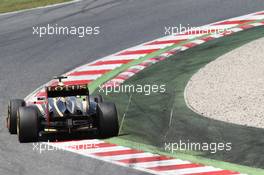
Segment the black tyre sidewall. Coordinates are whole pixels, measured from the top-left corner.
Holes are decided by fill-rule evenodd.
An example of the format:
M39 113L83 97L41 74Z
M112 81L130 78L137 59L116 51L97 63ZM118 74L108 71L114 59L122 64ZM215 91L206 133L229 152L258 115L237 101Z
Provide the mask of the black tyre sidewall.
M106 138L116 136L118 135L119 128L118 117L116 107L114 103L106 102L102 102L104 103L98 103L97 108L98 125L99 133L101 137Z
M39 120L37 110L36 112L35 108L29 107L19 107L18 112L17 129L18 133L17 131L19 141L23 143L24 142L34 142L38 141L39 125Z
M17 132L17 116L19 107L25 106L25 101L20 99L13 99L15 100L11 100L9 101L8 110L8 118L7 120L8 124L7 122L8 129L11 135L12 134L16 134Z

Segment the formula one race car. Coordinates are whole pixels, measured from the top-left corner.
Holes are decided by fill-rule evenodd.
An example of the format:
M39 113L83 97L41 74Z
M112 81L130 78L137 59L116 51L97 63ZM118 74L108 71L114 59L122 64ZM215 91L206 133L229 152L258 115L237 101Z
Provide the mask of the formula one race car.
M33 142L38 140L39 136L43 133L60 132L64 132L68 133L80 131L92 131L96 130L101 137L110 137L118 135L119 127L116 107L114 103L104 102L101 95L94 96L89 96L89 92L87 84L81 85L64 85L61 80L68 77L57 77L58 81L57 85L45 87L45 96L41 97L38 97L37 101L31 104L26 104L25 101L20 99L10 100L8 107L7 127L11 134L17 134L20 142Z

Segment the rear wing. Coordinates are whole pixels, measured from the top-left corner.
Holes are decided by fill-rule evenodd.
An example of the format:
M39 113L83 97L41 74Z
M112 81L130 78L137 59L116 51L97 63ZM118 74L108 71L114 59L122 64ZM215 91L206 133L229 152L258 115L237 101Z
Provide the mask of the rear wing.
M81 85L64 85L50 86L46 87L47 97L66 97L68 96L89 95L89 91L88 86L87 84L83 84Z

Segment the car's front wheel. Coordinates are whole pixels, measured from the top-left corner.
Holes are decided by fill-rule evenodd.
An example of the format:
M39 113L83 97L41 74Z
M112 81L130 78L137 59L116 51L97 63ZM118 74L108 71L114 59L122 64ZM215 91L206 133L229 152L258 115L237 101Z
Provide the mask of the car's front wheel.
M37 111L36 112L35 108L29 107L21 107L18 109L17 126L17 133L19 142L34 142L38 141L39 131L39 119Z

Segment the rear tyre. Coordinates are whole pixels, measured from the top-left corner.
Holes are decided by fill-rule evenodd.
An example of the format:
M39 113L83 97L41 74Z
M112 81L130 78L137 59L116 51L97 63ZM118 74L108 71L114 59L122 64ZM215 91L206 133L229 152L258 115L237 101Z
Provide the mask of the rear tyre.
M26 104L24 100L18 99L14 99L9 101L8 110L8 116L6 121L7 123L7 127L11 135L12 134L17 134L17 120L18 108L21 107L25 106L25 104Z
M102 103L103 101L103 97L101 95L97 95L94 97L94 101L97 103Z
M27 107L21 107L18 109L17 126L17 133L19 142L23 143L24 142L34 142L38 141L39 127L39 119L37 111L36 112L35 108Z
M117 136L119 131L118 117L116 107L114 103L106 102L102 103L98 103L97 107L98 125L99 133L101 137L106 138L110 137Z

